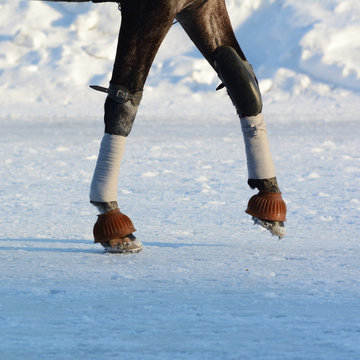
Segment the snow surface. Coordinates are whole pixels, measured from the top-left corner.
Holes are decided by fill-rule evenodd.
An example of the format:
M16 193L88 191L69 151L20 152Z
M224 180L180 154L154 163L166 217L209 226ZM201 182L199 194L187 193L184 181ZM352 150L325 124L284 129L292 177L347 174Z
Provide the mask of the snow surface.
M96 219L96 210L88 204L88 192L103 130L102 115L103 96L87 88L88 84L106 85L110 76L120 18L116 4L54 4L32 1L0 0L0 130L3 135L0 144L1 177L0 294L0 359L360 359L360 266L359 262L360 164L359 124L360 96L360 2L353 0L272 0L227 0L228 6L238 39L258 75L264 98L264 112L279 180L288 208L287 237L281 241L253 225L244 210L252 192L246 184L247 177L240 125L226 93L213 91L219 82L212 70L186 37L179 24L173 26L158 54L147 83L142 104L128 143L121 172L119 200L122 210L131 217L145 246L141 254L125 256L105 254L99 245L92 244L92 226Z

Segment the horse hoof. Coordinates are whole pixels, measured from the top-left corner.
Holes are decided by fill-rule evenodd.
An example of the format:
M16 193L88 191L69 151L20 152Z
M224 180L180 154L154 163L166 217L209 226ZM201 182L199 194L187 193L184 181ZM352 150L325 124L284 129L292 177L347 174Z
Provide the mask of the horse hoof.
M264 220L254 217L252 217L253 220L255 225L259 225L269 231L272 235L277 236L278 236L279 240L281 240L286 234L285 225L284 227L284 222L280 221L272 221Z
M124 254L131 253L137 253L141 251L143 247L142 243L132 234L130 234L127 236L122 238L114 239L111 240L106 242L101 242L101 244L104 248L106 252L111 253L120 253Z

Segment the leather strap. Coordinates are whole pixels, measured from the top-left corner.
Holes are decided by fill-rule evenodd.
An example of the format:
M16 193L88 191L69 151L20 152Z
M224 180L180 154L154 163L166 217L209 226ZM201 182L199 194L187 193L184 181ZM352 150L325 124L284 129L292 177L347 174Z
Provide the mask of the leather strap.
M134 106L135 106L139 105L142 98L142 91L137 92L133 94L130 93L129 90L124 87L120 85L116 85L110 84L108 88L96 85L90 85L90 88L94 89L94 90L106 93L114 100L119 103L125 103L125 102L130 100Z

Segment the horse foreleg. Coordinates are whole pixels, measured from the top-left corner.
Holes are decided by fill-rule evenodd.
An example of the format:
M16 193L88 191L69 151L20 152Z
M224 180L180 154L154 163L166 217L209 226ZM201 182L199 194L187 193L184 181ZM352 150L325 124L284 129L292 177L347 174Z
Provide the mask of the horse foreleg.
M251 66L246 59L235 37L229 18L224 0L210 0L194 11L186 9L178 15L178 19L187 33L205 57L217 72L222 82L226 87L229 95L239 115L245 143L248 171L248 184L253 188L258 188L259 193L250 199L246 212L253 216L255 221L265 227L274 234L282 238L285 234L284 224L286 212L286 205L282 199L276 176L274 163L271 156L265 123L262 113L262 100L256 77Z
M94 228L94 234L95 242L100 242L107 250L115 252L136 252L141 250L142 246L132 234L135 229L130 219L119 211L117 201L118 177L127 137L130 132L141 100L143 87L155 55L163 39L170 28L175 16L167 6L159 8L151 4L154 2L132 0L122 2L122 19L115 62L109 88L106 90L108 94L105 104L105 133L101 142L99 154L90 189L90 200L99 210L100 214Z

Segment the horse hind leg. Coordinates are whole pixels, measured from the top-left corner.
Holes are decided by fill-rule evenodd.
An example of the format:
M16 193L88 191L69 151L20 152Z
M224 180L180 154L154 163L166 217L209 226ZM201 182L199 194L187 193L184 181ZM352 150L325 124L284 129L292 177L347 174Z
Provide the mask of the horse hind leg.
M193 41L218 74L220 79L225 86L240 118L241 126L244 138L247 159L248 175L248 184L253 188L258 188L259 193L250 198L246 212L251 215L256 223L261 225L280 238L285 236L284 222L286 215L286 206L281 196L280 190L277 182L274 164L271 156L265 123L262 113L262 101L259 86L253 70L241 49L235 37L227 12L224 0L216 0L207 2L195 11L184 10L178 17L180 23Z
M122 1L122 19L115 62L109 88L104 90L108 93L105 103L105 133L101 142L99 154L90 189L90 202L98 208L100 214L94 228L94 236L95 242L100 242L108 252L121 252L125 253L141 251L142 245L133 235L135 229L131 221L126 215L121 213L118 207L117 196L119 172L127 137L131 131L142 96L142 90L153 60L162 41L172 24L175 14L170 7L164 6L160 7L156 5L162 2L158 2L139 0Z

